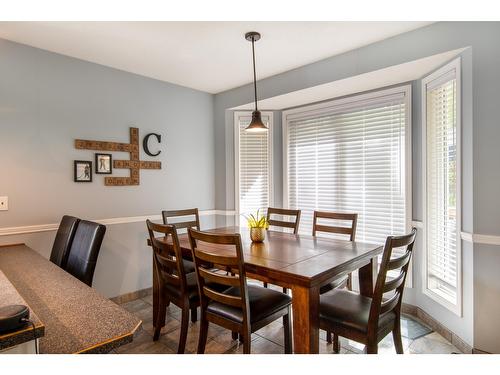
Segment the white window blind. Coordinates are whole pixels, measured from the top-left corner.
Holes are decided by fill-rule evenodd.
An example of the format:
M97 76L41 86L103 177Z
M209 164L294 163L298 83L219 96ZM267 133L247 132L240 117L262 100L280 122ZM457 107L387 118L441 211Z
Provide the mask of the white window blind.
M457 134L457 86L456 69L452 69L445 72L425 85L426 103L426 125L425 129L426 137L426 196L427 264L426 287L453 305L457 305L458 301L459 275L459 209L457 205L459 201L457 178L458 171Z
M267 132L260 133L246 132L245 129L249 124L251 120L251 113L247 112L235 112L235 123L236 135L235 139L236 155L236 172L237 209L240 214L254 214L259 208L261 215L271 204L271 193L272 169L271 164L272 114L263 112L262 115L262 120L269 129ZM247 220L239 220L243 225Z
M409 144L407 140L409 86L362 95L322 105L292 111L286 114L287 170L287 201L290 208L302 209L300 232L310 234L312 225L312 214L314 210L358 213L356 240L383 244L388 235L405 233L407 228L407 163Z

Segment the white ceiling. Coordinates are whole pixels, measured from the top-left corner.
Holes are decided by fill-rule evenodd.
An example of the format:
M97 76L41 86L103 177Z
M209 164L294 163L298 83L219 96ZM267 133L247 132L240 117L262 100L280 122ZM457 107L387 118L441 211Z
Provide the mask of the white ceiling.
M262 33L262 39L256 43L257 78L261 79L382 40L426 25L432 22L335 22L0 22L0 38L6 39L153 78L212 93L217 93L252 82L251 44L244 39L245 32L254 30Z
M363 92L379 88L419 79L443 65L461 53L464 49L463 48L434 55L420 59L355 76L300 90L258 101L258 106L260 110L281 110L357 93ZM253 110L255 104L251 102L231 109L240 110Z

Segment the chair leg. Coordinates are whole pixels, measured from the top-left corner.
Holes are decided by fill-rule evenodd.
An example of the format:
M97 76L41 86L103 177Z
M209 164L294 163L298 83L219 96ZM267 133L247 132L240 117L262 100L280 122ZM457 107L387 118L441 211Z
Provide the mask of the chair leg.
M153 340L156 341L160 338L161 328L165 325L166 311L166 299L160 295L162 293L160 290L159 307L156 322L154 322L154 331Z
M332 343L332 332L328 331L326 331L326 339L327 343L330 343L328 344Z
M267 282L263 282L263 286L266 288L268 288L268 283Z
M283 290L282 290L284 294L288 294L288 292L287 288L283 288Z
M198 308L194 307L192 308L191 309L191 322L195 323L197 320L197 309Z
M237 340L238 338L238 332L232 331L232 340Z
M334 353L338 354L340 352L340 348L339 337L337 334L333 334L333 349Z
M243 353L246 354L250 354L251 352L251 333L249 328L247 331L242 334L240 334L240 341L242 338L243 342Z
M365 349L367 354L377 354L378 352L378 343L376 342L368 342Z
M284 334L285 354L292 354L292 336L291 323L291 319L290 312L284 316L283 317Z
M207 340L208 331L209 323L202 311L201 315L200 324L200 328L198 346L197 353L200 354L204 354L206 344Z
M400 320L399 317L396 321L392 332L393 338L394 343L397 355L398 354L404 354L402 340L401 335Z
M178 354L183 354L185 350L185 348L187 337L189 322L189 309L187 306L182 309L182 311L181 328L178 349Z

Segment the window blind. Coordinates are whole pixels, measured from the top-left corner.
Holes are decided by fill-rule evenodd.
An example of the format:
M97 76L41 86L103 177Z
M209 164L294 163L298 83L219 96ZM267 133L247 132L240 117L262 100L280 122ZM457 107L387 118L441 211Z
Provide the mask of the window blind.
M446 299L455 304L457 297L457 271L458 266L457 257L457 180L457 91L455 74L453 70L434 82L429 83L426 87L427 92L426 103L426 190L427 194L426 209L427 235L427 288L436 292Z
M262 119L264 123L270 130L263 133L254 133L245 131L251 120L251 113L242 114L238 112L235 116L238 135L237 139L238 155L238 171L237 178L239 197L239 214L254 214L259 208L261 215L270 204L271 189L270 138L271 129L270 120L270 115L263 115ZM246 219L239 222L245 223Z
M388 235L401 234L406 231L406 142L405 137L407 117L407 92L402 90L389 96L384 92L370 94L370 99L361 99L366 96L353 97L340 103L333 102L318 110L306 110L286 117L287 127L287 141L288 207L302 209L300 232L310 234L312 229L312 215L314 210L358 213L356 240L383 244Z

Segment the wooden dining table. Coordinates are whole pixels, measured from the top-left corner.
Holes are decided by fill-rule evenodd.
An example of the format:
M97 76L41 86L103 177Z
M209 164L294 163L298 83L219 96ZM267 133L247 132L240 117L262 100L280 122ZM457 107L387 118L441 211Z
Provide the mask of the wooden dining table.
M205 230L210 233L240 233L243 247L244 259L247 276L292 290L293 340L294 353L319 353L319 291L320 287L344 275L359 269L359 278L360 294L372 297L377 267L377 257L384 250L381 245L305 235L296 235L288 233L268 230L264 242L255 244L250 240L249 229L235 226ZM156 317L159 302L158 283L155 270L153 270L153 313ZM191 250L187 234L179 234L179 241L184 257L191 258ZM219 245L206 245L216 247L209 250L227 252Z

